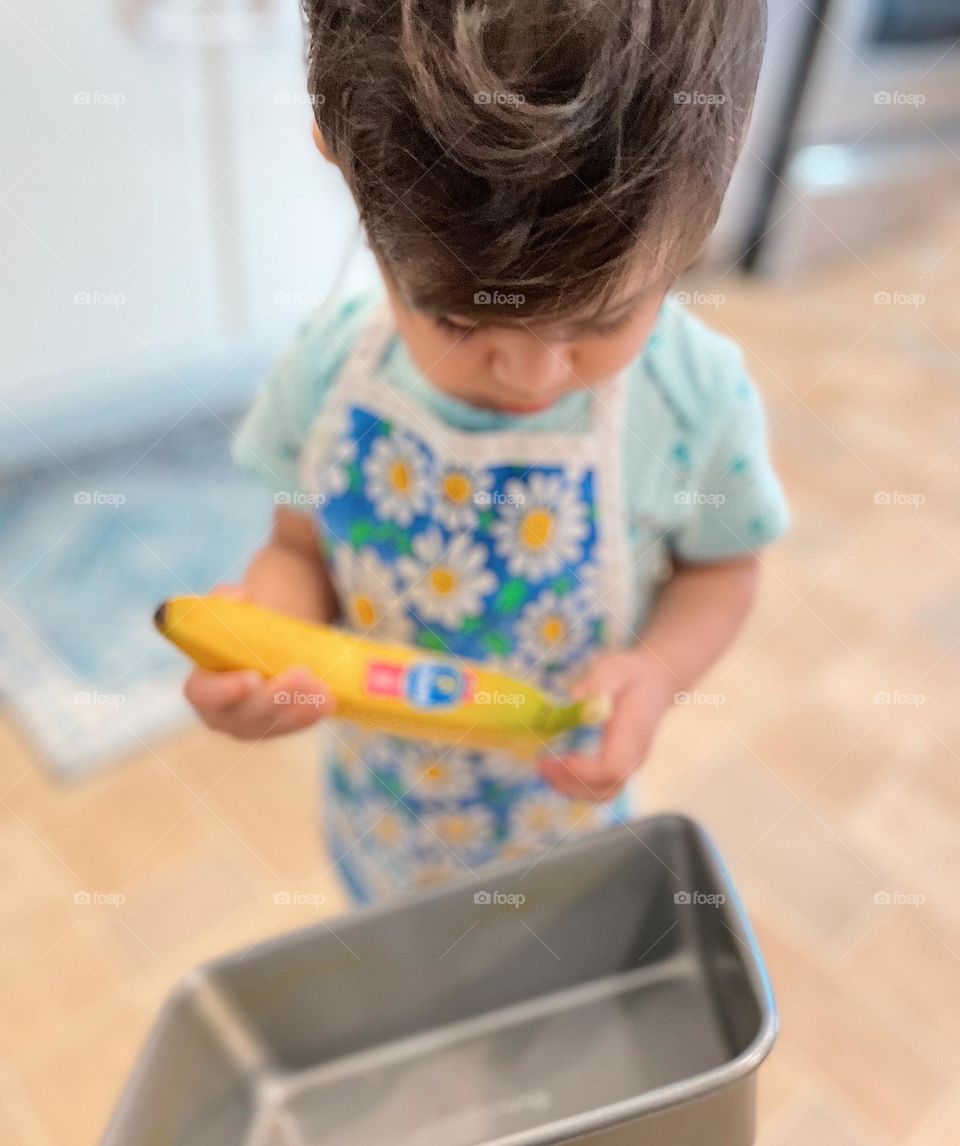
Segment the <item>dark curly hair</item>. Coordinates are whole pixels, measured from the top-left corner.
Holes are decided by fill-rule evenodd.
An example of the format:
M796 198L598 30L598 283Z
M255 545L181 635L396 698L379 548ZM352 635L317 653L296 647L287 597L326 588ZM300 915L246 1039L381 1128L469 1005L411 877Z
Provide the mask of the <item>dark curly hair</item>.
M764 0L302 0L309 33L308 86L319 130L356 199L370 244L409 305L430 313L454 313L501 321L495 307L475 308L474 293L489 289L522 294L524 321L600 315L627 274L643 267L646 285L674 276L694 257L713 228L755 95L765 26Z

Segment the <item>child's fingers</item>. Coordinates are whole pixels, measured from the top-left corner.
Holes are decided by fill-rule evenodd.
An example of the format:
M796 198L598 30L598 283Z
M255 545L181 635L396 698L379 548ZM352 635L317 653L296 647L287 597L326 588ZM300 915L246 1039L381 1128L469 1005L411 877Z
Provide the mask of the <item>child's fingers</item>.
M195 668L188 677L184 686L184 694L189 703L201 711L228 709L250 697L262 682L262 676L251 670L242 670L227 672L214 672Z
M265 679L251 670L217 673L196 669L188 679L184 692L209 727L245 739L256 739L298 730L307 727L334 710L335 704L328 688L306 668L297 665L270 679Z
M574 799L585 799L595 801L607 801L614 798L624 786L625 777L611 772L604 765L603 760L571 754L566 756L555 755L542 759L538 764L539 772L549 784L562 794Z
M213 587L210 591L209 595L233 599L242 599L245 595L243 585L232 583L220 583Z

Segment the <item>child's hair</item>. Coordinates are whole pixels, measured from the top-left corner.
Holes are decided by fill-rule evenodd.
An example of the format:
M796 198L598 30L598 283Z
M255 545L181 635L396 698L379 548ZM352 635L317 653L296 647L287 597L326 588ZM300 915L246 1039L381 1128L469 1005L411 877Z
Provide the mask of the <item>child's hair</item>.
M354 194L372 248L409 304L426 312L547 320L600 314L627 272L646 267L646 286L677 273L696 255L715 223L748 118L758 78L765 24L763 0L302 0L309 30L309 90L319 130ZM523 296L497 305L493 291Z

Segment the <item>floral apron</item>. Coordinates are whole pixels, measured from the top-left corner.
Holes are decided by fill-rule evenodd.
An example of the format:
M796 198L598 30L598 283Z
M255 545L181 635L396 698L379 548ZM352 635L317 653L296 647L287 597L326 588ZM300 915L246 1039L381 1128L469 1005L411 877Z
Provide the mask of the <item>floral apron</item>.
M327 397L301 455L300 488L312 499L345 627L366 635L485 662L561 695L599 649L624 647L630 641L633 579L628 570L621 452L625 379L618 378L591 400L583 430L473 432L451 427L414 399L376 374L397 336L386 304L376 310ZM505 752L433 745L377 733L335 719L325 723L326 747L322 801L329 848L346 883L361 903L479 870L492 862L536 854L567 836L619 820L623 803L593 804L561 796L541 779L533 763Z

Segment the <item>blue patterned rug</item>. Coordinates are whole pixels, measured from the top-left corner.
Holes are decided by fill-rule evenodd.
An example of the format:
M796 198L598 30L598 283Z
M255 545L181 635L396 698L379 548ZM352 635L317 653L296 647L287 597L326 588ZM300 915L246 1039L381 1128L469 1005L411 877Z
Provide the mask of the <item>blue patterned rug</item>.
M144 442L51 468L0 479L0 692L8 710L36 746L38 760L60 776L78 778L128 754L141 752L152 740L186 725L191 712L180 693L188 662L158 637L151 622L155 605L168 596L206 592L219 581L239 581L250 555L268 532L271 514L270 496L229 462L229 429L213 418L181 424L156 443Z

